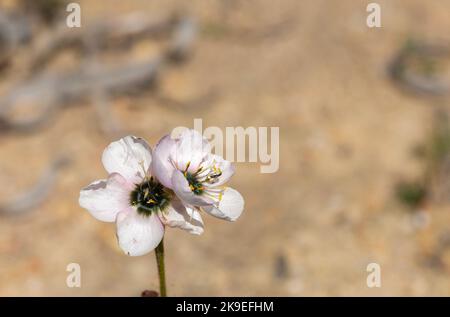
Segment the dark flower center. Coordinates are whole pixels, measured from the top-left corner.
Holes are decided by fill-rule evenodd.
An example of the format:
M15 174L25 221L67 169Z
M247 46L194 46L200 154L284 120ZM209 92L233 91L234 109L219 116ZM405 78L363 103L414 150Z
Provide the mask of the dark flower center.
M189 184L189 186L192 192L197 195L201 195L203 193L204 189L203 185L202 184L197 178L195 174L192 174L188 172L185 172L184 175Z
M135 188L131 193L130 197L130 201L131 205L137 207L137 213L148 216L157 211L162 210L169 204L170 200L171 194L168 189L167 189L155 179L152 177L144 179L143 183L137 184Z

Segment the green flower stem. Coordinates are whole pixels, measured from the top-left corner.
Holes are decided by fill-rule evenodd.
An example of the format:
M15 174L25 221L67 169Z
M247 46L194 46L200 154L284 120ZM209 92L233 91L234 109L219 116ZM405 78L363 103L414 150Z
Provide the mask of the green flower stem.
M166 297L167 295L166 289L165 274L164 253L164 249L163 238L157 247L156 246L155 253L157 264L159 277L160 287L160 296L162 297Z

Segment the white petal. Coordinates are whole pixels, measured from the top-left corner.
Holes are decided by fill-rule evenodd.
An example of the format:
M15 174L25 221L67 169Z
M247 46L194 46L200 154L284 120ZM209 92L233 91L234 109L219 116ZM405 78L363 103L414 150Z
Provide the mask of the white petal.
M221 199L219 202L218 206L208 206L202 207L203 210L212 215L221 219L229 220L230 221L234 221L238 219L242 213L244 208L244 200L241 194L237 191L231 188L227 187L224 191Z
M226 183L233 175L235 171L234 165L229 161L228 161L217 155L213 155L213 162L212 164L217 168L221 170L221 176L218 177L214 183L209 184L205 181L205 186L209 187L213 187L220 186Z
M140 256L148 253L155 249L162 240L164 233L164 226L156 213L152 213L150 216L140 215L135 210L130 208L128 211L119 213L116 220L117 226L117 236L119 245L126 254L132 256Z
M107 180L99 180L92 183L80 191L79 202L80 206L88 210L93 216L99 220L107 222L114 222L117 214L121 211L126 210L129 206L129 196L132 189L132 185L126 181L126 179L119 174L115 173L110 175Z
M173 174L172 179L173 189L176 195L185 203L189 205L196 206L205 206L214 203L214 201L208 197L204 195L198 195L194 194L190 188L188 182L184 176L183 173L176 169Z
M156 146L153 152L153 160L151 165L152 175L156 177L165 187L172 188L172 184L171 179L173 173L175 169L171 161L171 155L175 149L176 141L169 136L171 135L167 135L161 139Z
M194 208L184 205L180 200L175 198L171 202L167 209L160 213L160 216L163 223L171 227L177 227L187 231L192 234L199 235L203 233L204 229L203 222L200 213Z
M103 151L102 161L105 168L109 173L119 173L129 181L137 184L143 179L149 168L152 160L151 150L146 141L141 138L132 136L128 136L112 143Z
M187 129L182 132L177 141L176 151L174 154L174 159L177 165L177 169L185 171L187 166L188 167L187 171L194 173L196 172L202 162L207 159L208 156L211 155L211 148L209 142L200 133L195 130L191 129Z

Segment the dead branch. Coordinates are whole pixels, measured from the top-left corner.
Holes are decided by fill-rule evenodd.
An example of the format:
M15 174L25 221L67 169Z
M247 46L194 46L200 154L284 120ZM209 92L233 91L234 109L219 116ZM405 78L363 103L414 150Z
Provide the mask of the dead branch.
M31 30L29 22L22 16L18 14L8 13L0 11L0 70L6 66L10 63L12 56L19 46L29 40L31 35Z
M0 131L29 132L44 125L59 110L64 107L86 99L102 102L96 108L99 114L99 118L105 130L115 131L118 127L114 122L114 118L106 115L108 106L106 101L111 97L129 94L135 94L152 88L159 72L164 66L181 60L189 53L195 34L195 24L191 19L183 18L178 23L173 31L172 39L168 47L159 57L140 62L130 63L119 66L110 66L100 63L95 56L102 48L102 44L97 41L97 37L92 35L87 36L80 42L88 53L90 57L87 62L82 64L78 71L65 74L41 74L27 79L19 84L4 98L0 100ZM37 110L33 118L26 120L11 120L11 113L20 107L22 100L31 100ZM133 27L127 23L129 28L121 30L129 35L132 29L140 34L150 32L148 28L138 24ZM65 39L58 43L58 48L52 47L57 51L62 47L70 46L83 36L78 35L70 39ZM50 55L45 54L45 59L53 55L53 51ZM39 60L43 55L38 52ZM40 63L45 63L42 59Z
M146 62L134 63L123 66L115 67L99 66L96 70L85 66L79 72L66 75L45 75L37 77L17 86L7 97L0 101L0 128L4 131L13 130L19 132L28 132L42 126L51 119L52 115L58 110L96 94L95 90L101 91L108 95L116 96L126 94L132 94L150 87L155 79L158 70L161 66L161 60L152 60ZM10 112L20 103L21 99L31 99L35 101L34 107L40 110L34 118L24 121L11 120L9 117Z
M33 72L43 68L56 56L64 50L73 50L81 54L89 52L89 43L95 42L98 50L115 49L121 49L128 48L130 44L143 39L155 39L168 37L175 27L180 23L179 18L175 17L166 18L158 20L151 20L146 16L140 13L136 13L110 20L103 20L85 28L79 29L69 29L65 25L61 26L55 31L51 32L42 40L36 45L35 52L29 62L29 69Z
M171 42L166 55L168 60L175 61L181 61L188 56L191 49L192 43L194 42L197 32L197 27L195 21L192 19L187 17L178 21L178 26L173 33Z
M403 47L397 55L393 59L388 68L389 74L395 83L399 84L401 87L420 95L431 96L445 96L450 94L450 84L437 77L424 74L411 70L410 64L412 59L417 58L423 63L428 62L432 58L449 58L450 54L450 45L442 44L427 44L413 42L415 43L409 43Z
M35 209L47 199L55 184L59 171L69 163L69 159L66 157L59 157L51 163L41 175L36 183L28 190L18 195L10 201L0 205L0 215L16 216L26 213Z

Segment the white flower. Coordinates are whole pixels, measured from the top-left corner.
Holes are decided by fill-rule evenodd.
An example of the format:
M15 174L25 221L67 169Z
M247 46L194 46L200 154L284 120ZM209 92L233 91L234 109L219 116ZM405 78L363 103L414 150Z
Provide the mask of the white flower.
M238 191L224 185L234 173L233 165L219 156L211 153L211 149L207 140L196 130L184 130L178 138L173 138L169 135L162 138L157 145L153 153L152 174L166 187L172 189L185 205L193 206L219 218L231 221L235 221L241 214L244 208L244 200Z
M194 234L201 234L203 230L203 223L199 212L194 208L188 207L179 200L170 189L166 188L153 177L149 173L152 160L151 150L145 140L132 136L127 136L109 145L103 152L102 161L105 168L109 175L107 179L97 180L80 191L79 204L99 220L107 222L116 222L117 228L117 237L120 246L126 254L133 256L143 255L153 250L163 238L165 226L178 227Z

